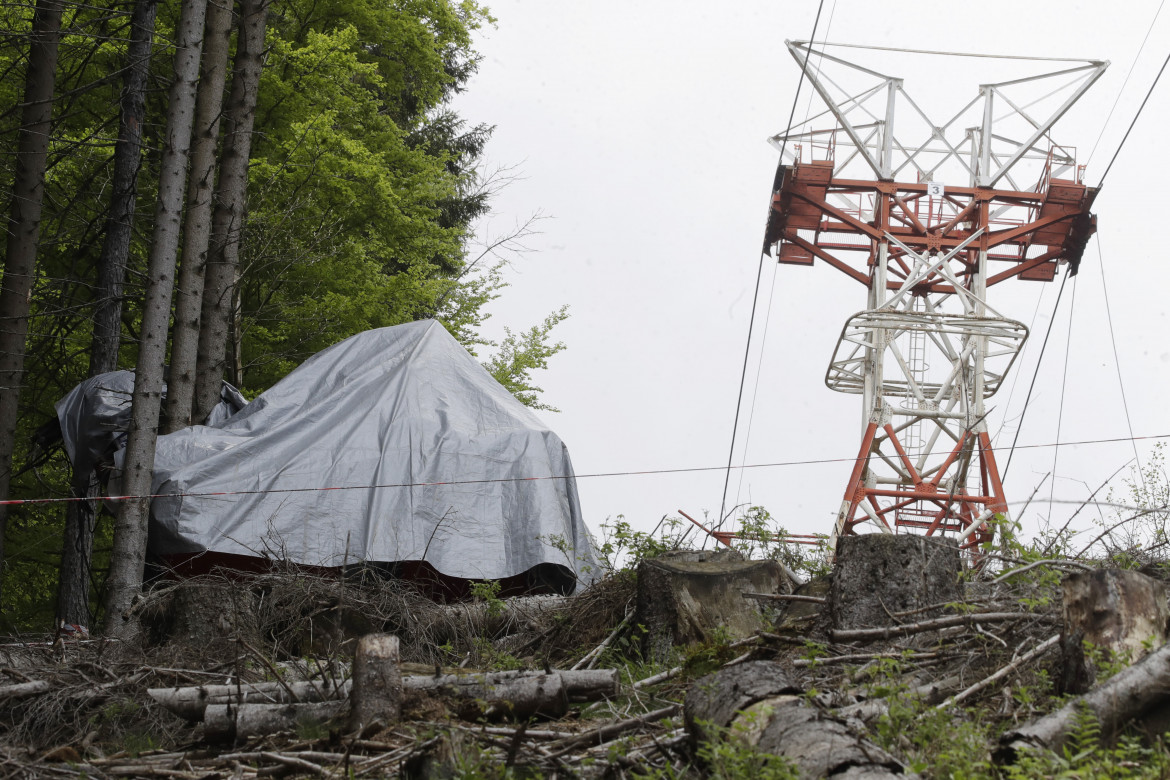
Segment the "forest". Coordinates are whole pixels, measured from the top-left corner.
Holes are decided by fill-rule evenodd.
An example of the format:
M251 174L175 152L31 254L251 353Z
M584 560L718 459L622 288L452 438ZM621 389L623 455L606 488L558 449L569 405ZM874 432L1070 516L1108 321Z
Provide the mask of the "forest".
M101 480L73 472L51 433L55 403L85 378L121 368L137 372L124 493L147 494L154 435L204 420L225 379L251 399L319 350L364 330L430 318L438 320L522 402L542 408L531 374L563 347L549 333L568 314L563 308L494 344L480 334L490 304L507 285L502 274L509 255L535 229L532 221L492 239L477 238L475 227L511 171L487 169L483 153L493 128L457 114L449 104L476 71L475 31L494 22L487 9L470 0L240 0L236 2L133 0L39 0L0 8L0 187L9 210L0 308L0 501L0 618L6 631L49 628L54 620L89 626L100 622L102 605L123 603L138 590L145 535L145 502L127 502L117 526L90 501L10 503L28 500L95 497Z

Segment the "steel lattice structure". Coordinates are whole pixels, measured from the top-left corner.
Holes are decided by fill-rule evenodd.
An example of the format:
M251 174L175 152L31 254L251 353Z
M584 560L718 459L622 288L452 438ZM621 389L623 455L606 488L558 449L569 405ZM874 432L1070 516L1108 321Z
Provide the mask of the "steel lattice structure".
M1029 333L1024 325L1001 314L988 303L988 288L1013 278L1051 282L1060 263L1075 273L1087 240L1096 229L1091 207L1097 190L1084 184L1072 149L1055 143L1051 128L1102 74L1109 63L1090 60L1042 61L1046 72L978 86L978 94L944 123L934 122L905 91L903 80L826 53L831 44L785 43L826 110L770 139L781 150L764 247L782 264L827 264L863 284L868 292L865 309L847 320L825 378L829 389L862 395L864 431L830 542L866 523L887 534L900 530L952 535L968 550L993 538L995 519L1008 517L1008 507L987 427L985 403L999 388ZM999 58L1036 64L1037 58Z

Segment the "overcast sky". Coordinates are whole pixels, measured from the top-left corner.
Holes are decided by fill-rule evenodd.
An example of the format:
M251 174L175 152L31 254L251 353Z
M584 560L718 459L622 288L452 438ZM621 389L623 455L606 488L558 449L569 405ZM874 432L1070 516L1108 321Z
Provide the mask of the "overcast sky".
M817 2L500 2L490 3L498 24L477 39L484 61L456 108L468 119L497 126L486 155L491 163L516 167L523 177L499 195L485 234L500 235L538 210L549 217L506 275L512 286L494 306L490 332L528 327L565 303L572 317L555 331L568 347L539 378L545 400L563 411L542 415L568 444L578 475L707 467L715 470L677 475L586 476L578 481L583 508L592 529L619 513L646 531L664 514L719 512L756 275L777 152L765 140L785 128L800 74L783 41L810 37ZM1123 377L1133 433L1139 437L1170 434L1165 395L1170 383L1166 251L1156 243L1166 223L1159 183L1170 90L1169 77L1154 93L1096 203L1100 243L1091 241L1078 277L1065 290L1019 439L1021 445L1048 445L1059 442L1129 437L1117 372ZM765 263L734 464L844 459L822 464L750 468L732 472L728 504L763 504L792 532L829 532L861 437L861 397L834 393L824 385L825 370L844 322L865 306L865 288L822 264L809 268ZM1065 2L883 3L826 0L817 39L868 45L1111 60L1111 68L1056 129L1055 138L1076 148L1090 186L1097 183L1170 47L1170 11L1153 22L1159 2L1126 2L1124 20L1115 4ZM1032 327L1032 336L1002 391L988 402L1002 468L1017 427L1060 280L1050 284L1014 280L990 289L991 305ZM1061 446L1054 475L1020 519L1031 529L1047 514L1050 483L1056 500L1079 501L1135 455L1131 443ZM881 59L929 114L974 97L982 75L971 61L903 56ZM1048 446L1016 450L1004 485L1016 513L1055 464ZM798 118L810 111L807 83L798 102ZM1075 506L1057 503L1052 516L1062 520ZM1107 316L1102 280L1108 284L1113 330ZM1123 88L1147 30L1150 39ZM1154 441L1145 439L1136 448L1147 459ZM1018 75L1037 72L1025 62Z

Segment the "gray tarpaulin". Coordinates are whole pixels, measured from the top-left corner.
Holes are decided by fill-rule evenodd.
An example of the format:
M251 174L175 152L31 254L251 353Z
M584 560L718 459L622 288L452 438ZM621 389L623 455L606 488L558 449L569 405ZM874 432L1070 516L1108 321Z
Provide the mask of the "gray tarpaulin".
M131 417L131 404L134 385L134 371L122 370L102 374L88 379L79 384L55 405L64 447L76 474L91 475L99 465L111 466L114 453L124 446ZM210 425L220 422L246 406L247 401L235 388L225 382L221 392L221 401L213 409L207 421Z
M561 440L489 374L439 323L424 321L361 333L314 356L235 415L217 424L190 428L158 438L153 493L168 495L153 500L150 552L161 557L212 552L290 560L303 565L335 567L356 562L425 561L447 577L497 579L520 574L542 563L567 567L583 585L599 574L579 503L568 452Z

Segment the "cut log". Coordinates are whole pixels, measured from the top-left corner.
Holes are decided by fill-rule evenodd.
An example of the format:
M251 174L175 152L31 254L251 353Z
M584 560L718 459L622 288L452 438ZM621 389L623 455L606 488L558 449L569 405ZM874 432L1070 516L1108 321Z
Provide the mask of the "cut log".
M778 663L766 661L754 661L727 668L703 678L691 686L685 699L685 714L686 726L695 746L700 742L710 740L714 735L704 732L704 726L709 724L720 730L729 726L738 712L765 698L799 693L801 689Z
M565 690L570 702L577 702L594 701L617 696L620 688L620 675L617 669L590 669L586 670L560 671L554 672L562 678Z
M770 594L789 592L789 581L776 561L744 561L736 552L722 551L718 553L686 551L640 562L637 574L638 585L635 622L646 629L643 639L643 656L659 663L670 660L672 646L708 641L716 627L734 639L741 639L758 633L766 627L762 613L755 603L740 596L745 592Z
M531 717L558 718L568 712L569 700L561 674L553 673L520 674L503 673L498 675L444 675L432 678L415 678L411 690L427 692L447 699L460 717L469 720L485 719L490 720L513 719L522 720Z
M737 740L761 751L786 758L797 766L802 777L912 777L895 758L860 736L843 721L829 716L807 702L777 663L758 661L727 668L697 681L688 692L685 708L686 725L694 745L715 738L711 726L725 734L727 738Z
M360 638L356 646L353 667L350 728L358 732L377 721L387 725L396 722L400 717L402 693L402 679L399 663L399 641L396 635L385 634L372 634Z
M1001 737L1000 746L995 755L996 762L1012 763L1021 751L1031 748L1058 750L1076 727L1078 715L1084 707L1097 719L1103 739L1112 739L1131 721L1158 714L1158 709L1165 704L1166 691L1170 688L1170 643L1162 647L1085 694L1070 701L1060 709L1021 727L1007 732Z
M0 700L11 698L22 698L42 694L48 692L51 687L49 683L45 681L35 681L0 686Z
M204 721L204 737L210 741L226 741L239 740L286 731L294 731L300 727L320 725L345 714L349 708L349 703L343 700L311 703L287 704L221 704L209 705L206 709Z
M994 613L973 613L945 616L928 620L876 628L863 628L831 631L830 636L835 642L869 641L909 635L976 623L992 623L1025 620L1048 620L1048 616L1024 612L996 612Z
M959 551L956 546L914 535L869 534L858 536L844 536L839 541L829 594L828 610L832 628L839 630L884 626L893 622L892 613L922 610L922 618L942 614L942 604L963 599L963 593L959 577L961 567ZM941 605L934 609L922 609L932 605Z
M1060 689L1065 693L1080 694L1091 688L1098 673L1089 654L1100 651L1109 660L1135 662L1148 654L1150 648L1159 647L1167 641L1167 627L1170 622L1170 607L1167 584L1134 571L1101 569L1067 576L1062 583L1063 598L1061 646L1063 661Z
M147 689L148 695L171 712L193 722L203 720L208 706L231 704L278 704L302 702L309 703L348 698L350 688L349 680L338 683L325 681L278 683L274 682L236 685L212 685L192 687ZM296 696L296 702L292 701L288 688Z
M344 699L350 695L351 683L347 680L339 682L326 681L277 683L272 682L236 685L214 685L174 688L154 688L146 691L152 698L172 712L192 722L203 720L207 706L231 704L275 704L294 703L288 691L295 695L296 701L308 703ZM445 685L448 695L460 691L474 691L474 685L458 685L457 681L472 682L480 686L505 687L512 681L524 677L543 676L542 672L509 671L487 674L475 673L435 676L407 676L402 678L403 691L432 691ZM562 681L562 686L569 701L592 701L617 696L620 683L617 669L597 670L553 671Z

